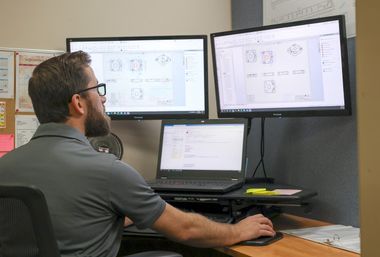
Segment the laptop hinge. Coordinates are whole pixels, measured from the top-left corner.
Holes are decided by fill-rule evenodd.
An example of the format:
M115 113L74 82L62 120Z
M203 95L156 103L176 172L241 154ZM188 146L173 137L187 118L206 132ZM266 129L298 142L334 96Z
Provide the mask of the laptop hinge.
M233 181L237 181L239 179L235 178L230 179Z

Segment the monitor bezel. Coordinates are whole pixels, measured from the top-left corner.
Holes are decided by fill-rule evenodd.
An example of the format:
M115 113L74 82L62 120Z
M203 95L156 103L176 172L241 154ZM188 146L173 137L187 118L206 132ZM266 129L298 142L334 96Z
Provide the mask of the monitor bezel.
M203 40L203 50L204 78L204 113L195 112L187 111L174 111L152 112L136 112L125 114L117 114L117 115L106 112L109 117L113 120L151 120L174 119L204 119L209 117L208 94L208 56L207 39L207 35L166 35L164 36L134 36L112 37L74 37L66 38L66 46L67 52L71 52L71 42L102 41L126 41L149 40L176 40L199 39Z
M212 55L212 59L214 74L214 79L218 117L223 118L244 117L244 118L267 117L297 117L320 116L348 116L352 114L348 66L348 61L347 42L345 24L345 19L344 15L336 15L334 16L324 17L292 22L270 25L258 27L220 32L212 33L210 36ZM342 69L343 87L343 91L345 104L344 109L332 108L333 107L289 108L278 108L259 110L252 110L245 112L222 112L220 104L220 95L218 83L218 78L215 49L215 39L216 37L247 33L296 26L323 22L327 22L330 21L338 21L339 25Z

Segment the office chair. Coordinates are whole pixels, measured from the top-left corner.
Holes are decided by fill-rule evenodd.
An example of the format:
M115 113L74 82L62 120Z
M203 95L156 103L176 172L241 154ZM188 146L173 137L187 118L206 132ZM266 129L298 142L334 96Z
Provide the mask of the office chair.
M52 226L48 209L44 195L40 190L33 186L7 185L0 185L0 257L60 257L60 255ZM183 257L180 254L167 251L149 251L140 253L129 255L127 257Z

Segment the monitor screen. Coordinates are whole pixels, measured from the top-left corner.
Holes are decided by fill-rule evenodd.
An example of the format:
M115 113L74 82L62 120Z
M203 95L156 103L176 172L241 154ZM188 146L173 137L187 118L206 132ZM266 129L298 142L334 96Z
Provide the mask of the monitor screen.
M203 35L196 36L168 36L134 37L81 38L67 38L67 51L72 52L81 50L90 54L92 61L91 65L99 82L107 83L107 100L105 104L106 113L113 119L155 119L178 118L208 118L207 92L208 88L207 81L207 36Z
M334 16L323 18L266 26L248 29L223 32L211 34L211 40L217 100L218 117L271 117L304 116L351 115L351 109L348 74L347 51L344 21L344 16Z
M176 119L174 120L164 120L161 125L161 129L157 169L157 176L171 178L214 178L217 176L224 179L228 178L241 179L245 178L246 164L246 155L248 119Z
M230 170L241 171L243 159L245 132L245 123L237 123L193 124L189 123L187 124L167 124L163 125L162 146L160 164L160 170L172 170L176 171L185 170Z

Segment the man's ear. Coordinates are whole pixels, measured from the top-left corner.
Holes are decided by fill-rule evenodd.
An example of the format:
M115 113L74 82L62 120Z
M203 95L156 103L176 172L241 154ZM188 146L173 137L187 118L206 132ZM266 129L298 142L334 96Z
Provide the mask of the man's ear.
M69 105L70 114L75 116L78 115L82 115L85 113L86 105L84 98L83 98L78 94L74 94L71 99L71 101Z

